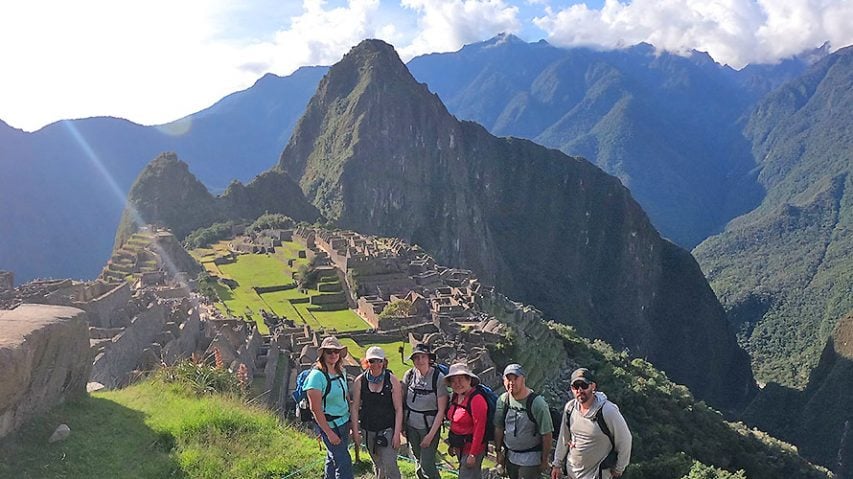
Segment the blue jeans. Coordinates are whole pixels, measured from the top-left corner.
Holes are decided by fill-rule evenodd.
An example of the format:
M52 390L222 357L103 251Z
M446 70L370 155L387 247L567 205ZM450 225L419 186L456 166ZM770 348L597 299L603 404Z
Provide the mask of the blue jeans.
M341 440L338 445L332 445L324 432L320 430L321 437L327 448L327 453L326 457L324 479L353 479L353 474L352 461L348 449L350 421L342 425L331 428Z

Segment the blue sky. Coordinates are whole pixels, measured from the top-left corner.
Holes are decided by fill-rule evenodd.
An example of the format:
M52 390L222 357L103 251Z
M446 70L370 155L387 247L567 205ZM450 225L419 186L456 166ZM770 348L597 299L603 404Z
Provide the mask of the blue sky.
M830 41L833 49L853 44L853 0L276 0L74 0L19 0L0 2L0 120L30 132L59 119L107 115L125 118L144 124L164 123L203 109L229 93L247 88L266 71L286 76L301 65L332 64L363 38L380 38L394 45L404 61L421 54L456 50L469 43L487 39L501 32L511 32L530 42L544 39L563 48L580 45L609 49L647 42L662 50L683 53L695 49L708 52L717 61L738 68L746 64L774 62Z

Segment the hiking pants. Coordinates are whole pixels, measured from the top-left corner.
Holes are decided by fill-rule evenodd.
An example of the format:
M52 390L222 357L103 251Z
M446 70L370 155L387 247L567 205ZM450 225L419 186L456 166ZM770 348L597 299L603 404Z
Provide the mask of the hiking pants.
M324 432L320 429L320 434L323 441L327 448L327 452L325 466L324 479L354 479L352 464L352 460L348 449L350 421L342 425L331 428L341 440L338 445L332 445Z
M476 461L474 467L468 467L465 460L462 458L467 458L467 454L459 457L460 461L458 479L482 479L482 462L485 456L485 452L475 456Z
M521 466L514 464L507 460L506 463L506 470L510 479L538 479L541 477L539 465L533 466Z
M440 438L440 434L436 434L429 446L425 448L420 447L421 442L430 430L424 429L418 429L407 426L406 431L407 440L412 452L416 459L416 474L418 479L439 479L440 477L436 465L436 452Z
M374 466L375 479L401 479L401 474L397 462L397 450L392 447L393 430L387 429L379 432L364 431L366 446ZM383 447L376 446L376 439L377 435L384 436L387 440L387 446Z

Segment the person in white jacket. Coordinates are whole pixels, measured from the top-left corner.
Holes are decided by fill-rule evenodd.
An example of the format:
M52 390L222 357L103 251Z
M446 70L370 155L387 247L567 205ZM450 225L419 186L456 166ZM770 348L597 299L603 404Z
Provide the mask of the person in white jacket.
M565 464L569 479L608 479L621 477L630 461L632 437L625 420L616 405L608 400L605 394L597 390L597 385L590 371L585 368L579 368L572 373L571 382L572 399L565 405L551 473L551 479L561 479Z

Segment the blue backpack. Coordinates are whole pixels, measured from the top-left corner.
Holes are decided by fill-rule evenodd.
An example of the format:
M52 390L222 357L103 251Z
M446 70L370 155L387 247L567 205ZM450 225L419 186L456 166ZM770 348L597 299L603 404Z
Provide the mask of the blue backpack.
M328 373L318 368L302 370L297 377L295 388L291 395L296 405L295 415L303 422L309 422L314 421L314 419L304 386L307 378L313 369L318 369L324 376L326 380L326 387L322 397L323 401L323 408L325 411L326 403L326 399L330 393L332 388L332 381Z
M498 397L490 387L479 382L474 388L474 392L468 395L467 403L463 406L461 406L470 416L471 412L471 404L473 397L479 394L483 396L487 403L487 420L484 441L494 441L495 435L495 426L494 419Z

